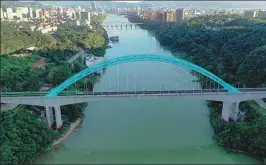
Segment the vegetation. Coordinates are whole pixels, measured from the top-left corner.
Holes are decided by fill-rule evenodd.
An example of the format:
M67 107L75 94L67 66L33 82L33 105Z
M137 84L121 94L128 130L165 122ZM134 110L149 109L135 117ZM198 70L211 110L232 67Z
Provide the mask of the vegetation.
M220 121L220 117L222 105L221 103L211 102L210 105L212 107L211 116L211 121L212 125L215 129L215 136L218 143L225 148L230 151L243 153L251 155L262 161L266 158L266 122L265 117L261 115L261 112L248 103L244 104L245 109L247 110L245 122L230 122L228 123Z
M40 58L39 56L35 56L17 57L5 55L3 55L0 62L1 68L1 78L0 80L2 91L34 91L39 90L43 83L42 78L43 73L44 74L45 70L41 69L37 69L33 70L32 67L32 62L37 62Z
M13 91L17 92L24 91L39 91L42 86L46 83L56 86L72 75L80 71L85 67L81 60L77 60L70 64L66 61L81 48L85 49L87 52L95 54L97 56L104 56L108 38L106 31L102 28L98 27L92 30L87 27L71 27L66 24L60 25L57 32L52 36L44 35L39 32L31 31L28 26L24 25L21 27L17 24L3 22L1 26L1 77L0 81L1 85L1 91ZM39 120L37 115L28 111L33 107L27 106L26 110L14 110L5 112L1 112L1 119L0 138L1 142L0 151L1 155L0 160L0 164L27 164L32 163L38 155L47 150L53 141L58 138L68 130L70 123L75 121L79 118L83 118L84 114L83 112L87 104L82 104L69 105L61 107L61 113L68 116L68 121L65 121L62 128L57 131L53 131L48 128L46 123ZM41 57L45 57L47 65L44 69L38 68L32 69L32 63L38 61ZM24 55L21 54L13 55L20 50L31 46L35 46L39 48L32 53ZM91 77L87 85L88 90L92 89L96 77ZM84 89L84 79L78 82L80 90ZM94 24L100 24L100 22L94 21ZM44 107L38 107L43 110Z
M25 26L21 27L23 25L21 24L17 24L4 22L1 22L1 54L11 54L21 49L25 49L32 46L37 47L50 47L54 45L55 45L56 41L50 37L41 33L42 32L35 31L31 31L31 29Z
M84 117L84 113L83 113L85 108L87 105L87 103L83 103L79 104L75 104L64 106L61 107L62 115L67 115L69 117L69 121L71 122L75 122L78 118L82 118Z
M0 128L1 132L0 137L1 144L0 147L1 156L0 161L1 164L28 164L33 162L38 155L46 150L51 144L54 139L58 137L57 133L53 131L48 128L47 124L39 120L35 114L29 112L29 111L22 109L16 110L1 112L1 123Z
M80 70L84 69L84 66L81 61L77 61L72 65L66 62L73 54L77 53L80 47L84 49L89 53L92 53L97 56L104 56L108 38L106 31L102 27L98 27L93 30L86 26L72 27L66 23L59 26L57 31L53 34L53 38L38 32L32 31L26 26L20 27L21 25L9 23L1 23L1 47L1 52L3 46L3 51L6 55L1 57L1 71L2 75L1 77L2 91L38 91L44 83L52 84L56 86L69 77ZM24 49L29 46L36 46L40 48L36 50L35 49L33 54L28 57L18 55L17 58L9 55L21 49ZM39 57L44 57L48 66L44 69L32 69L31 64L41 58ZM105 17L103 14L98 16L92 16L92 25L100 25Z
M230 84L241 87L245 86L250 87L266 87L266 22L258 19L252 19L240 18L236 16L230 16L226 17L220 16L213 17L207 16L194 18L184 23L184 26L177 26L174 24L159 24L154 22L150 23L138 18L128 18L132 21L145 23L141 27L149 30L153 32L161 44L167 47L174 52L176 51L185 52L180 56L214 73ZM247 109L245 122L233 122L225 123L220 120L222 105L216 102L209 102L212 109L210 119L215 131L215 136L219 144L231 151L236 152L241 152L252 155L262 161L266 161L266 121L258 107L251 103L245 103L240 109Z
M237 29L226 29L222 28L217 30L210 30L203 28L196 27L188 21L187 26L178 27L174 25L159 26L155 23L145 23L142 27L153 31L161 44L168 47L173 51L181 51L185 52L183 58L187 59L201 66L214 73L226 81L236 86L241 86L245 85L248 87L266 86L265 80L266 76L266 23L259 23L255 20L251 25L251 21L247 24L239 24L243 21L239 19L237 20L231 20L228 24L233 26L237 25L241 26L245 26L245 28ZM203 20L200 16L198 19ZM192 22L196 22L193 18Z
M100 15L93 15L91 18L91 26L94 28L101 27L98 25L102 24L104 20L105 20L107 15L103 14L98 14Z

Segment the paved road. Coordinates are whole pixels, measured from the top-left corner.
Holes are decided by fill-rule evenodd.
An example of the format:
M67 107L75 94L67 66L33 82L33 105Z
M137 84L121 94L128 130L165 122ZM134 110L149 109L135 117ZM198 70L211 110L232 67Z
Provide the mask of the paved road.
M18 104L5 104L1 106L1 111L5 111L13 109L17 107L18 106L20 105Z
M73 62L85 53L85 50L83 48L79 47L79 49L78 47L79 51L69 59L67 61L68 63L72 63Z
M266 110L266 103L261 99L257 100L255 100L257 104Z
M24 105L16 104L5 104L1 106L1 110L2 112L6 111L20 108L24 107Z

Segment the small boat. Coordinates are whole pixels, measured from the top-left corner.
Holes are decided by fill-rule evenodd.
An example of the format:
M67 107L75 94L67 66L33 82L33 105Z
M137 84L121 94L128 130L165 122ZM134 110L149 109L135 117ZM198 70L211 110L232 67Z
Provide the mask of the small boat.
M119 36L112 36L111 35L110 40L114 42L119 41Z

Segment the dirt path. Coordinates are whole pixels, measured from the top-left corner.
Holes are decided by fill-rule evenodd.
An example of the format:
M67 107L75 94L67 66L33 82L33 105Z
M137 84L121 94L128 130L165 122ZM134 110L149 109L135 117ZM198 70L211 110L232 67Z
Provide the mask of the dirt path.
M59 144L63 143L63 142L75 129L79 124L80 124L81 120L80 118L75 121L76 122L71 123L71 125L69 129L66 134L65 134L60 138L53 142L52 146L55 146Z

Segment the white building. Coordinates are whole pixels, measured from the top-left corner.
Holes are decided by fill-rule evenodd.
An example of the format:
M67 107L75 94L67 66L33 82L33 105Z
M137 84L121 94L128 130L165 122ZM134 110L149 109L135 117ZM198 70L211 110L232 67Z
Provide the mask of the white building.
M7 19L9 20L13 20L13 9L11 8L6 8Z
M1 15L0 19L3 20L4 18L4 13L2 7L1 10Z

